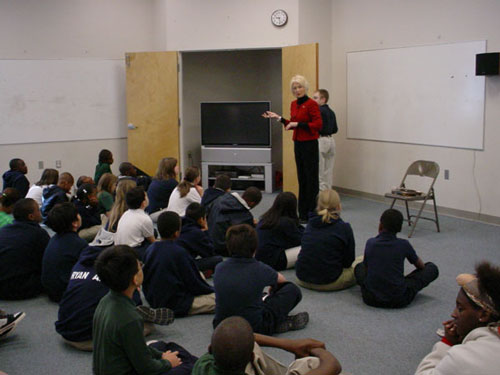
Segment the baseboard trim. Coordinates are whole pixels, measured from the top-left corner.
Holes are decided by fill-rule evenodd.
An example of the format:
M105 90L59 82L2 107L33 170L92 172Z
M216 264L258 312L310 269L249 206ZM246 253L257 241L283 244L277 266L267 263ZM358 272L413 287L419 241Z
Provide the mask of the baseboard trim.
M477 213L445 207L437 205L438 215L445 215L478 222L500 226L500 217L484 214ZM364 192L346 188L338 187L333 188L340 193L346 195L385 203L390 202L390 199L384 197L384 196L376 194ZM423 211L433 213L432 205L427 204ZM412 209L418 208L419 206L413 202L409 202ZM405 207L402 201L395 204L398 206Z

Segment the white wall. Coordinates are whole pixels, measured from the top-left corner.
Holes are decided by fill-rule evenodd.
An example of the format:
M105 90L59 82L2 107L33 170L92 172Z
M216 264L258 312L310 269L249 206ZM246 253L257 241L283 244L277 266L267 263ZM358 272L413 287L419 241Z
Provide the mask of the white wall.
M166 49L183 51L225 49L237 49L274 47L298 44L299 40L299 27L298 0L219 0L215 1L197 0L163 0L165 4L166 16ZM289 16L288 24L281 28L274 27L270 22L271 13L276 9L285 9Z
M500 51L500 24L497 19L500 12L500 2L493 0L423 0L416 2L412 0L333 0L332 5L332 84L335 94L331 104L336 113L339 124L339 132L337 136L337 156L334 177L334 185L359 191L382 195L399 182L410 161L421 159L433 160L439 163L442 171L436 186L437 201L440 206L489 215L500 216L500 175L498 171L500 131L500 77L486 77L485 132L485 151L477 151L425 146L354 140L346 140L346 53L350 51L481 40L487 40L487 51ZM444 180L444 169L450 169L450 180Z
M152 1L132 0L21 0L0 0L0 59L123 59L126 51L145 51L153 49L153 28L154 5ZM0 170L8 170L8 161L15 156L25 159L29 169L28 178L33 184L40 178L41 172L38 168L38 161L44 161L45 167L55 168L55 160L62 160L62 171L69 171L76 176L83 175L93 175L99 149L108 148L114 153L116 163L112 166L113 172L118 173L118 164L127 158L126 138L108 140L25 144L0 146ZM125 102L119 110L125 113ZM79 129L74 129L75 135Z

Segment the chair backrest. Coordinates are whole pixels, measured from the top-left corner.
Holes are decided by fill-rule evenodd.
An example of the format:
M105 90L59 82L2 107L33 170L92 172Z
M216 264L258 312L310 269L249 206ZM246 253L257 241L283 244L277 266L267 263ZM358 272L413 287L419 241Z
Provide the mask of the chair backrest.
M414 162L409 166L407 170L406 175L416 175L422 177L424 176L436 179L439 174L440 169L438 163L431 161L419 160Z

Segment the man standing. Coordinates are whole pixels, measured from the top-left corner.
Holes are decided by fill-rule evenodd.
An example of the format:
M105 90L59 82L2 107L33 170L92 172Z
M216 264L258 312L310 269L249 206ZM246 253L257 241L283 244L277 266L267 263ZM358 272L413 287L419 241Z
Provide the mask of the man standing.
M332 188L333 180L333 172L335 149L335 142L333 136L338 130L335 113L330 109L327 103L329 99L329 94L327 90L323 89L320 89L313 94L313 98L319 105L323 123L323 126L319 133L319 185L320 191Z

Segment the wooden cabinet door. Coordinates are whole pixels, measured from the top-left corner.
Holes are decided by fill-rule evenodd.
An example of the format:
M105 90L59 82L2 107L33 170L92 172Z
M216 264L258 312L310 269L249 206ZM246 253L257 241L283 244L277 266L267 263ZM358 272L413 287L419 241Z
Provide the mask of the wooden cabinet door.
M308 80L309 84L308 96L312 96L312 94L318 87L318 43L301 45L286 47L282 47L282 85L283 117L290 119L290 103L295 99L292 94L290 88L290 81L292 77L298 74L303 76ZM283 191L290 191L298 195L298 184L296 167L294 153L294 147L292 139L292 131L283 131Z
M155 173L159 160L167 156L179 159L179 110L178 87L178 52L142 52L140 53L126 53L126 91L127 121L129 125L128 136L128 160L139 168L151 175Z

